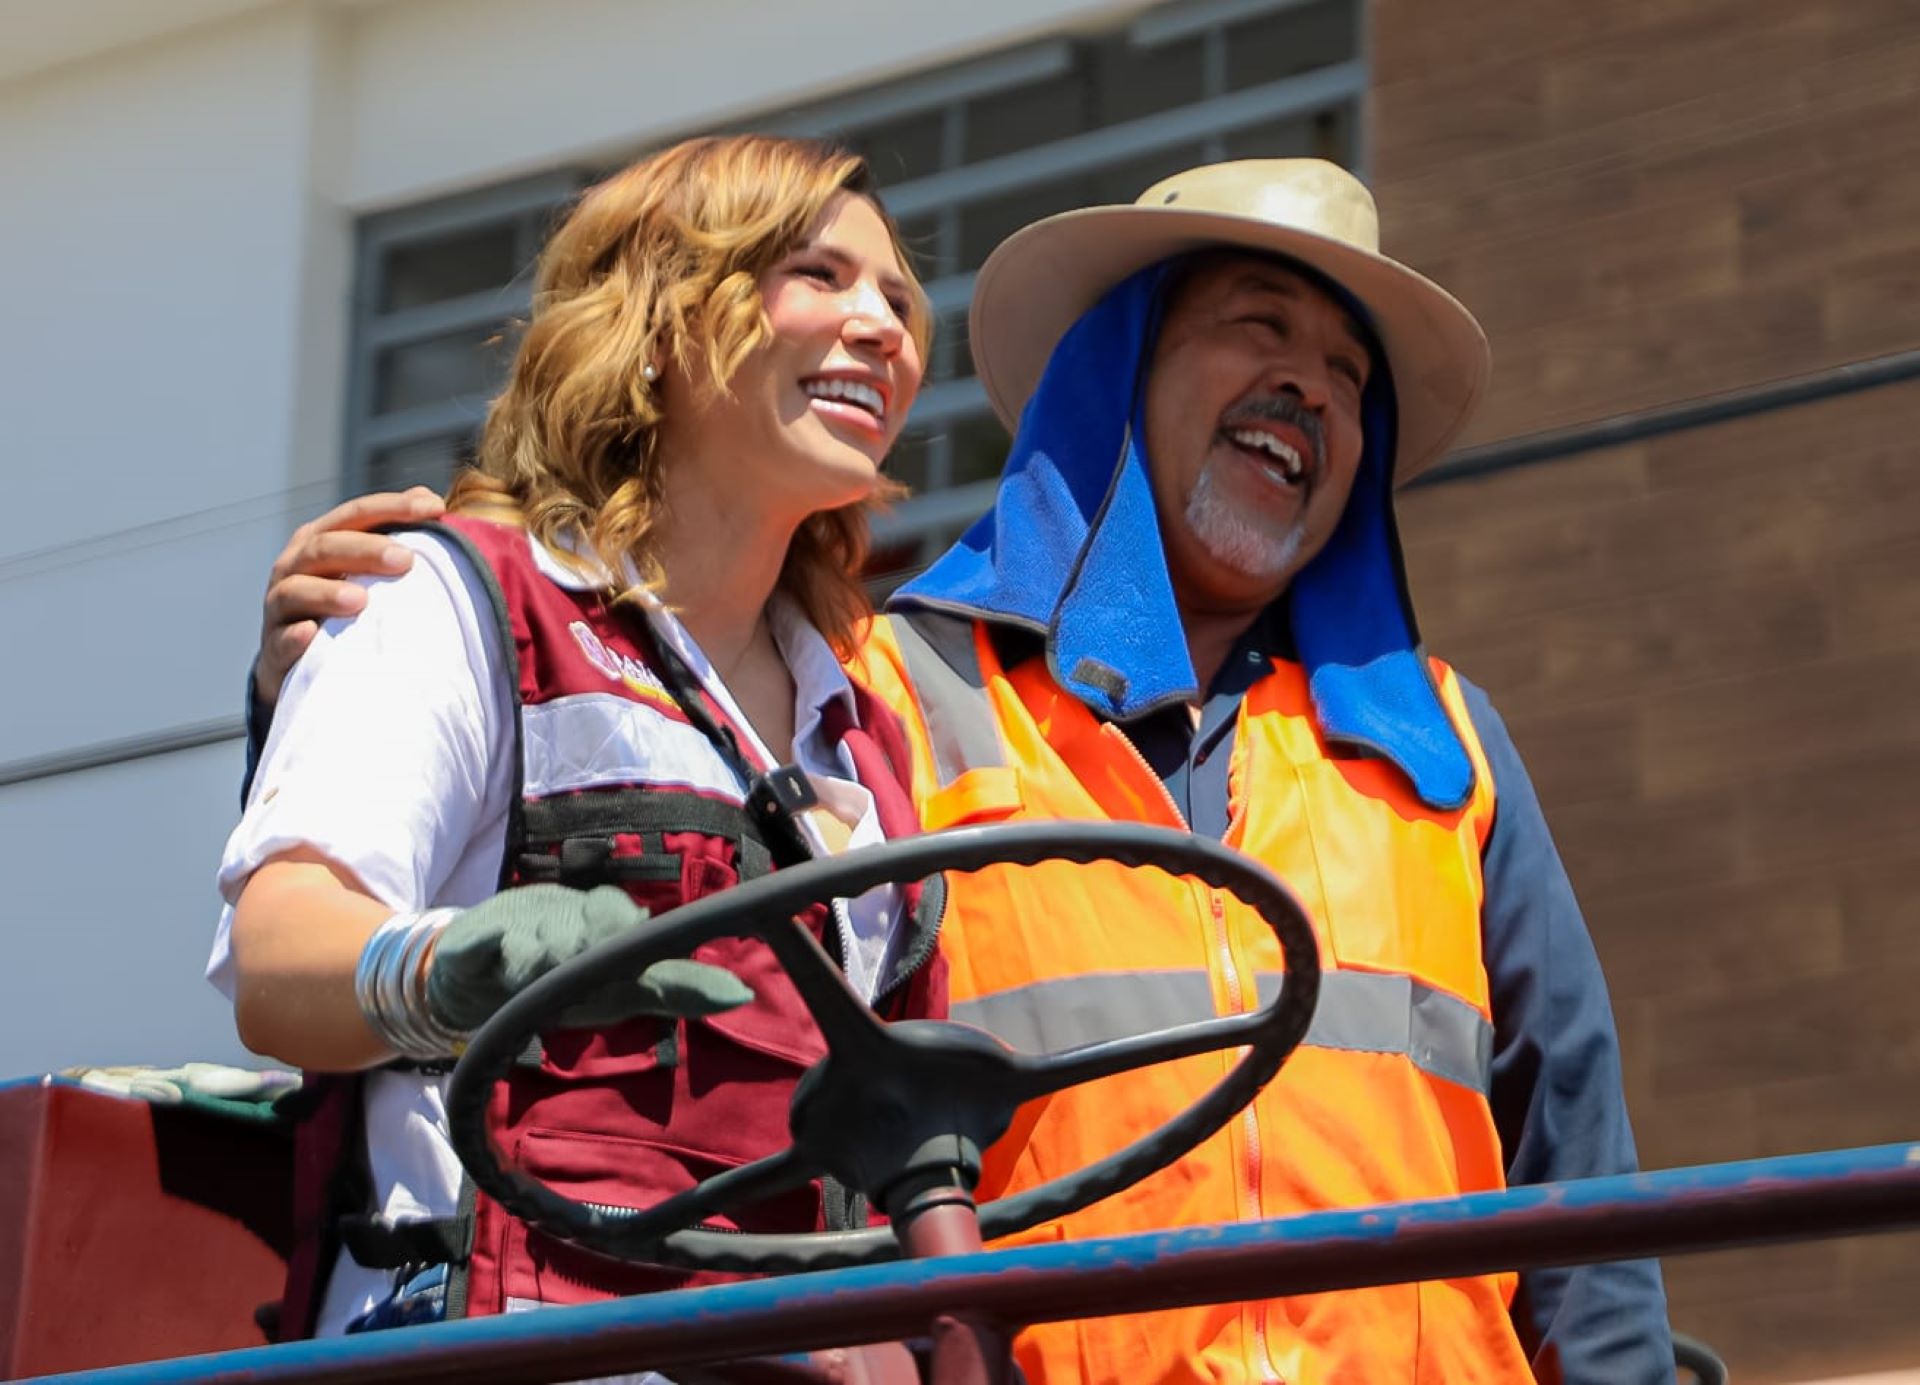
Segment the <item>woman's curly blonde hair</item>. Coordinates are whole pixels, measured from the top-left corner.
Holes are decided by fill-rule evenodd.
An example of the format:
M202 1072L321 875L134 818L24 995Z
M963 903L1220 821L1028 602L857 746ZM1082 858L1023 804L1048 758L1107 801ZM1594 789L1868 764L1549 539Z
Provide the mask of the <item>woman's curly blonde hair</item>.
M510 503L539 540L564 552L570 536L582 534L608 573L622 573L631 560L646 587L662 578L647 543L662 507L662 462L657 445L662 410L657 385L642 374L648 363L677 365L695 384L695 395L726 391L736 371L769 337L758 279L792 250L835 196L844 192L866 197L879 210L912 288L911 330L925 360L932 318L894 224L879 205L865 159L830 144L765 135L693 138L640 161L589 190L552 236L539 259L533 310L502 393L492 402L478 447L477 468L458 477L447 500L455 510ZM792 539L778 584L844 654L871 608L859 578L868 552L868 510L901 490L885 481L873 500L809 516Z

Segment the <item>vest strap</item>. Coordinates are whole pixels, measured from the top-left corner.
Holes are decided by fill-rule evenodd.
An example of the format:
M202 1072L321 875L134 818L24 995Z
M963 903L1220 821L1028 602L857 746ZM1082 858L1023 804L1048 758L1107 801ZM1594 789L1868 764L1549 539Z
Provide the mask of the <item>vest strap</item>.
M465 1263L471 1252L475 1219L470 1215L395 1221L376 1215L359 1215L342 1218L339 1225L340 1239L356 1262L365 1268L386 1269L444 1264Z
M681 858L665 850L664 834L685 832L726 839L737 846L736 868L743 881L770 873L774 860L759 823L741 806L688 793L664 793L654 789L627 787L525 802L524 833L513 859L521 883L556 882L580 887L623 881L678 879ZM650 853L631 857L612 856L611 839L617 835L640 835ZM557 857L541 848L559 845Z
M556 843L574 837L690 831L737 840L743 837L762 838L754 819L739 805L691 793L666 791L648 787L633 787L569 794L526 802L527 844Z
M679 880L682 869L681 857L651 844L648 853L638 856L614 856L612 837L574 837L562 839L558 856L534 850L521 853L516 874L520 883L553 883L586 890L602 883L624 884ZM656 845L660 837L652 833Z
M499 576L473 539L452 525L430 523L420 528L451 546L462 557L485 591L498 635L503 677L506 687L517 690L520 686L520 667L511 612ZM526 838L524 786L524 718L521 697L512 696L512 724L511 781L507 806L506 849L502 858L499 888L506 888L512 883L512 873ZM491 514L477 517L492 519Z
M797 823L797 814L818 803L810 783L796 765L782 765L764 771L757 767L742 748L738 734L710 699L696 676L673 649L643 621L636 622L635 636L646 648L675 701L695 727L701 731L748 788L747 810L762 824L763 840L777 865L799 864L812 858Z
M940 789L946 787L970 769L1005 766L1007 760L998 738L970 621L946 613L919 609L891 615L890 621L927 729Z

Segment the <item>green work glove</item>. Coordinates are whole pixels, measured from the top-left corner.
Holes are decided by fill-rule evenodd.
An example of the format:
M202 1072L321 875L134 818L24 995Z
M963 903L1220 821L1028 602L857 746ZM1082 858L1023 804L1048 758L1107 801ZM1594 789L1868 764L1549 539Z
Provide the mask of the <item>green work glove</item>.
M548 972L602 942L645 924L650 915L618 888L605 885L586 892L554 884L535 884L503 892L457 916L435 940L426 982L428 1005L437 1020L460 1033L476 1030L511 997ZM753 993L745 983L724 969L686 959L668 959L652 965L639 977L615 981L557 1016L556 1027L600 1028L637 1016L692 1018L723 1012L752 1001Z
M301 1076L284 1070L249 1070L201 1062L190 1062L175 1068L132 1066L81 1067L65 1069L59 1074L91 1089L161 1105L190 1107L222 1116L265 1123L276 1123L279 1118L272 1103L299 1088Z

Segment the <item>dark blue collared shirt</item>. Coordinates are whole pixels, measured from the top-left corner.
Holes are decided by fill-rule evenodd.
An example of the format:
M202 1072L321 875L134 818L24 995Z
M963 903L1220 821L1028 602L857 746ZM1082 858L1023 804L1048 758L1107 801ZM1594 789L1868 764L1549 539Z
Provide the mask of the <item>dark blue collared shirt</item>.
M1273 657L1290 658L1293 651L1284 619L1273 606L1243 635L1218 671L1202 703L1197 726L1188 705L1170 706L1124 723L1124 728L1149 765L1158 773L1194 834L1223 839L1229 823L1228 771L1240 706L1247 692L1268 672Z

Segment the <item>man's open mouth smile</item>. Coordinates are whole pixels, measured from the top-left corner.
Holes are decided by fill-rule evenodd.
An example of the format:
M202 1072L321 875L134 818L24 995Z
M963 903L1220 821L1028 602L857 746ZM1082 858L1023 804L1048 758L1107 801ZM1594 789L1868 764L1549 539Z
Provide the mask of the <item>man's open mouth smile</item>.
M1258 425L1244 424L1221 429L1220 437L1242 454L1255 462L1270 479L1289 488L1307 488L1317 471L1317 448L1299 429L1283 424L1263 424Z

